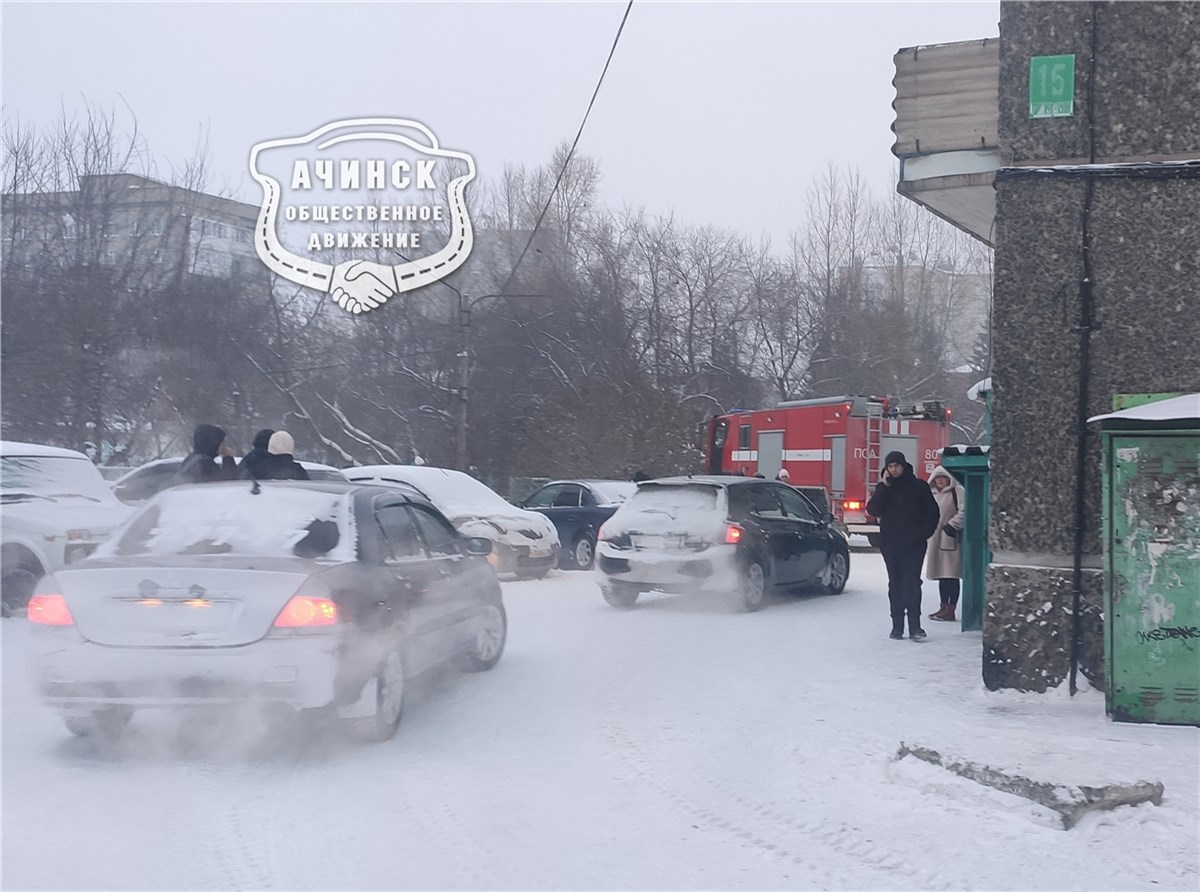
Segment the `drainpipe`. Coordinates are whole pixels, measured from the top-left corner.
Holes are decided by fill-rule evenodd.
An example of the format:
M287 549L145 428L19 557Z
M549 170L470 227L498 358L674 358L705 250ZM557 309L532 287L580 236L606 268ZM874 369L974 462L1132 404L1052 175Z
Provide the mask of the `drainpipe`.
M1082 568L1085 515L1085 487L1087 467L1088 407L1090 391L1091 336L1094 329L1094 298L1090 224L1094 192L1094 176L1090 171L1086 177L1084 202L1081 224L1082 270L1083 274L1079 289L1080 300L1079 345L1080 356L1078 396L1076 418L1076 440L1074 534L1071 631L1069 654L1069 691L1072 697L1077 693L1077 674L1082 631ZM1090 5L1090 51L1088 65L1087 110L1089 164L1094 165L1096 153L1094 104L1096 59L1096 23L1097 3L1093 1Z

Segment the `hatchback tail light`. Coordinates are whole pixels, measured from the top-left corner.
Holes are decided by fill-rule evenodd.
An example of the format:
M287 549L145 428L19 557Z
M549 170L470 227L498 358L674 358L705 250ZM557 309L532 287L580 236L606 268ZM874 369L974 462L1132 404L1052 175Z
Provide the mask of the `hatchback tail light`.
M64 597L60 594L34 594L28 603L27 610L27 617L30 622L47 625L58 626L73 626L73 618Z
M728 524L725 531L724 540L725 544L737 544L741 542L745 534L745 530L740 525L734 524Z
M286 604L274 622L275 628L306 628L335 625L338 621L338 608L331 598L302 595L295 595Z

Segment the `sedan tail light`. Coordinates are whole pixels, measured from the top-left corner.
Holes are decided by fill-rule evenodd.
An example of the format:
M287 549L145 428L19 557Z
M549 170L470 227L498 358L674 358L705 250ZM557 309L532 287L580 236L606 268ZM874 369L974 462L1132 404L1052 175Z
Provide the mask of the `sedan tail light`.
M34 594L28 603L27 610L27 617L30 622L56 626L73 626L73 618L64 597L60 594Z
M335 625L338 621L338 611L336 603L331 598L302 595L295 595L286 604L274 622L275 628L305 628Z
M724 542L727 544L739 544L745 535L745 530L740 525L734 524L728 524L725 531Z

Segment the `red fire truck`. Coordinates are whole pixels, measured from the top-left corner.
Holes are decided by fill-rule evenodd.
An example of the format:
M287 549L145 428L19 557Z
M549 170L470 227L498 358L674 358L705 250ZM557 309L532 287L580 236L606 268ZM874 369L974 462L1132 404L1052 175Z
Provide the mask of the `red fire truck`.
M707 474L762 474L769 479L775 478L781 468L787 468L789 485L824 488L832 514L852 532L866 535L873 546L878 544L878 522L866 513L865 506L880 477L883 456L894 449L903 452L919 477L927 477L937 465L942 448L949 444L951 410L935 400L904 406L879 397L854 396L780 402L775 408L713 416L708 422L705 446Z

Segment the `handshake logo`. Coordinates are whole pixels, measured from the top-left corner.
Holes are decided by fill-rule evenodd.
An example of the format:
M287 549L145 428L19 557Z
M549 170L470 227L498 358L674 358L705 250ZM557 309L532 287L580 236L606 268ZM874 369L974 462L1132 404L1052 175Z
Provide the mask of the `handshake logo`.
M276 274L298 285L328 293L340 307L356 315L380 307L393 296L419 288L443 278L463 264L473 247L473 233L465 199L466 186L475 178L475 162L469 154L442 148L432 131L418 122L397 118L364 118L334 122L303 136L270 140L256 144L250 153L250 171L263 190L263 202L253 237L257 256Z

